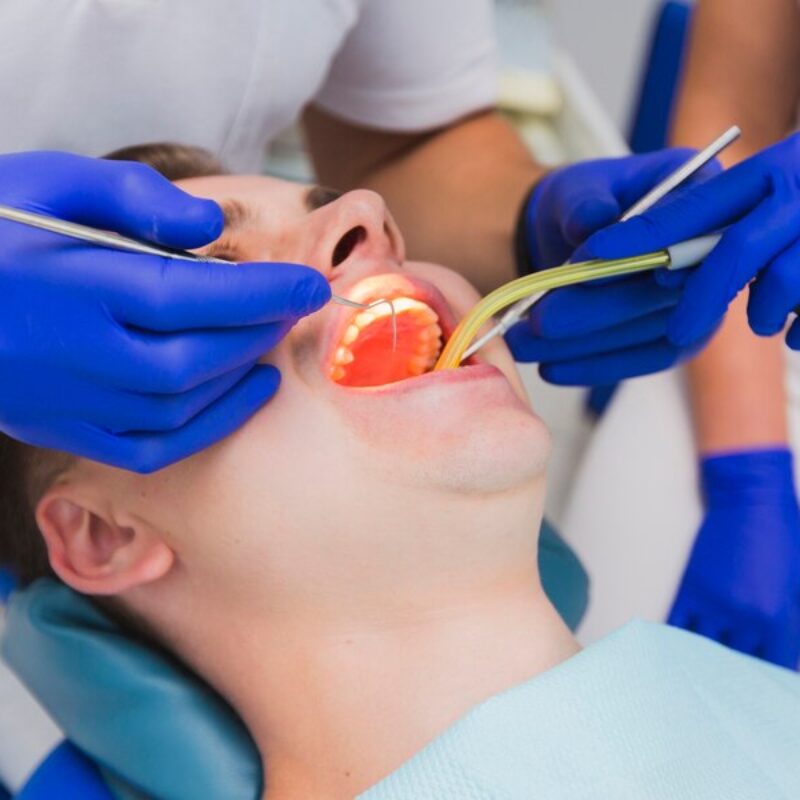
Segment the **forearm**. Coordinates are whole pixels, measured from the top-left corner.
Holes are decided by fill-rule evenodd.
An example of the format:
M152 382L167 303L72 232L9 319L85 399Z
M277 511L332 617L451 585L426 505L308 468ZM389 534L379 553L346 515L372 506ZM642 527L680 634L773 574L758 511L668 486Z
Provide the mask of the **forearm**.
M784 383L784 358L782 338L758 339L749 328L746 318L746 297L742 295L733 303L722 327L705 350L688 365L688 382L697 446L700 453L705 454L751 449L785 444L788 440Z
M383 195L406 237L410 257L444 264L462 273L484 293L516 276L513 249L513 233L520 207L526 195L544 170L535 162L514 130L496 112L487 112L463 121L452 127L423 137L383 137L389 145L373 157L369 157L369 145L381 135L374 134L359 147L350 145L361 154L349 159L326 156L321 136L326 128L334 135L336 123L312 111L312 150L316 152L315 164L321 180L345 189L357 186L374 189ZM351 128L347 133L348 141L355 139Z
M730 124L738 123L745 132L741 140L722 157L727 167L785 135L792 117L796 92L794 70L796 41L794 35L789 36L785 14L792 20L797 10L785 8L785 0L776 0L767 24L770 41L754 42L746 34L748 24L756 27L764 22L765 9L749 3L739 9L730 7L729 0L703 0L697 9L692 45L672 138L675 144L701 146ZM734 301L722 326L708 347L688 366L689 387L698 447L702 454L784 444L787 440L786 401L784 386L784 351L782 338L762 339L753 334L746 320L746 295Z

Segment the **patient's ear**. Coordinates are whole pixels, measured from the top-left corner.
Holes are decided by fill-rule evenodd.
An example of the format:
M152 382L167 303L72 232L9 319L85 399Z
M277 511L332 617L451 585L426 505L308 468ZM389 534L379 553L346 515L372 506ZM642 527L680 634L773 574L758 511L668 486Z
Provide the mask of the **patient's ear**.
M55 483L37 503L36 519L46 543L52 568L65 583L79 592L92 595L114 595L163 577L174 564L174 552L147 522L135 516L116 514L107 503L82 493L79 487Z

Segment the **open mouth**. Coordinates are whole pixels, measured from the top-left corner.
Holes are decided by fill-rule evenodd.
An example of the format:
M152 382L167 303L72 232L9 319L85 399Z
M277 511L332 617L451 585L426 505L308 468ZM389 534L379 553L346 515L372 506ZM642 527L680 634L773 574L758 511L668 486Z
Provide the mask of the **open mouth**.
M395 311L396 340L393 329L392 314L387 303L369 309L348 312L340 325L328 362L328 375L337 384L349 387L377 387L416 377L432 371L447 340L455 326L452 313L443 296L431 285L405 276L388 275L373 277L359 283L348 296L357 302L368 303L380 299L391 300Z

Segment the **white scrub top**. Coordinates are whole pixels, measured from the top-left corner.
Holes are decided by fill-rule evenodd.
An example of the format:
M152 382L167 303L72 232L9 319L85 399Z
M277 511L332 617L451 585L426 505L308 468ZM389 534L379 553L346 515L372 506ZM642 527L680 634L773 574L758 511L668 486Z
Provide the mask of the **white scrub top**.
M305 105L312 101L346 120L398 132L433 128L493 103L496 91L493 0L1 0L0 5L0 153L34 149L61 149L97 156L122 146L165 140L203 146L220 156L233 170L259 170L267 141L295 120Z

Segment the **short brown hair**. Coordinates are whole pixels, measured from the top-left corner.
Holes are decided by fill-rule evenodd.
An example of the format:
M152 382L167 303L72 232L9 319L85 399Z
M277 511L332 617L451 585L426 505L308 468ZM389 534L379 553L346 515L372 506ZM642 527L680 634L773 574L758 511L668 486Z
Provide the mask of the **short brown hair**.
M45 544L37 526L34 513L37 503L52 484L71 464L75 458L66 453L35 447L19 442L0 432L0 565L10 569L21 584L25 585L40 577L53 576ZM171 181L226 173L225 168L215 156L202 148L165 142L138 145L117 150L107 155L105 159L132 161L147 164Z
M103 157L108 160L133 161L146 164L154 169L170 181L176 181L190 178L226 174L227 170L218 158L203 148L167 142L157 142L118 149Z

